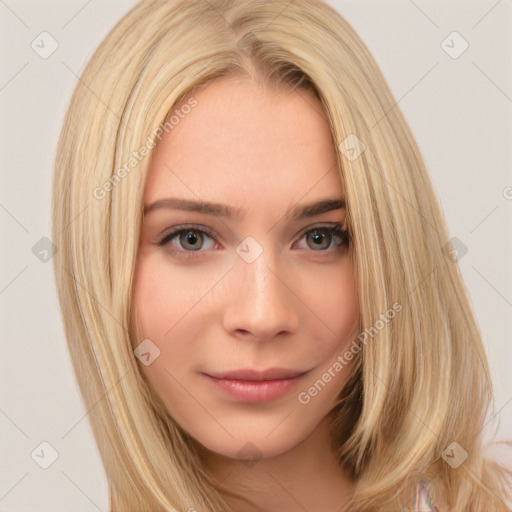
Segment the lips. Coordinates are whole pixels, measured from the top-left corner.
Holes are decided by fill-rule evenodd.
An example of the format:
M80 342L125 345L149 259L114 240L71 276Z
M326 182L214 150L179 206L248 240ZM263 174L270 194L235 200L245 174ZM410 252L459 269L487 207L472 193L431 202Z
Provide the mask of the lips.
M271 368L263 370L252 369L246 368L248 369L241 369L215 373L210 372L206 374L213 378L221 380L237 380L251 382L271 381L278 380L293 379L304 375L309 370L300 370L284 368Z
M228 397L236 402L243 402L249 404L255 404L268 402L272 402L289 394L292 390L298 386L301 377L310 372L300 370L285 368L270 368L265 370L247 369L243 369L214 373L203 373L206 380L216 390L221 392L223 397Z

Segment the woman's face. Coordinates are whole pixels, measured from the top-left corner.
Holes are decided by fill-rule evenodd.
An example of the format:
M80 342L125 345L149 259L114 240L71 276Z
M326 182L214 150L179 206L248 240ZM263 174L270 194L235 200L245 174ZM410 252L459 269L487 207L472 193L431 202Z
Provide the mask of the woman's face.
M356 335L358 313L352 263L344 234L329 228L344 227L345 211L339 203L342 193L329 129L317 99L309 92L277 92L259 87L248 81L223 78L194 94L197 103L156 146L144 191L145 214L136 269L134 296L139 332L136 352L142 361L141 368L177 423L208 450L234 458L246 457L248 448L264 458L284 453L305 440L328 414L347 379L351 368L333 366Z

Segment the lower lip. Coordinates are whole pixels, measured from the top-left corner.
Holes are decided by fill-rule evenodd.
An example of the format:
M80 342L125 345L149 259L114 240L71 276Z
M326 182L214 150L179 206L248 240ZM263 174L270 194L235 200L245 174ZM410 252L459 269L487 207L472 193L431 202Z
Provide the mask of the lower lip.
M296 386L300 379L303 375L294 378L262 381L248 381L228 379L220 379L209 376L211 375L204 374L209 381L228 394L240 401L248 403L257 403L273 401L287 394L292 388Z

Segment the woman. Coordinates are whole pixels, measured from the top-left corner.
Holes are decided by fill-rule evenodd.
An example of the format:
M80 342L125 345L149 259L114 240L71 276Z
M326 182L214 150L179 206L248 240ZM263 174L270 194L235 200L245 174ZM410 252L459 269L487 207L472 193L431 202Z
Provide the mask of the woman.
M80 387L91 414L91 423L109 481L111 511L388 511L405 510L506 511L508 471L484 457L481 434L492 397L491 381L481 338L458 267L446 249L449 236L416 143L372 56L347 22L326 3L315 1L166 0L140 2L114 27L89 62L74 93L64 124L56 161L53 203L53 235L56 242L55 270L67 339Z

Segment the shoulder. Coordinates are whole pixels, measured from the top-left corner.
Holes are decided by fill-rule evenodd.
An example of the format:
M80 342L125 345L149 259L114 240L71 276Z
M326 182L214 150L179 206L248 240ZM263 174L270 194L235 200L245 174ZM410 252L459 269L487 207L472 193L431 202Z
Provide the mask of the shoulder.
M451 510L446 503L440 502L432 496L428 484L425 480L421 480L416 484L415 491L415 497L412 512L448 512Z

